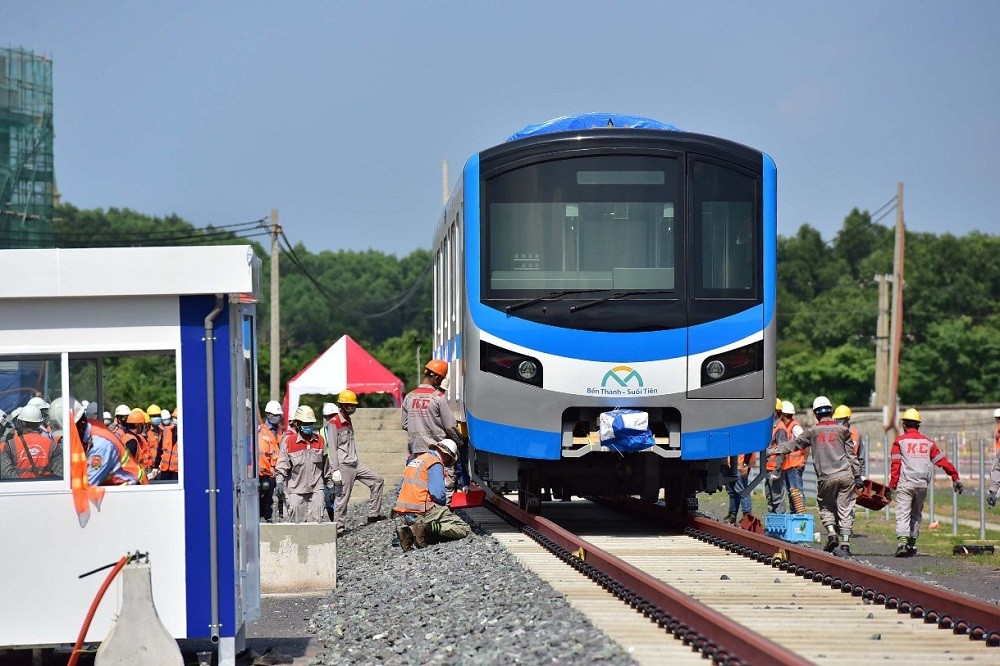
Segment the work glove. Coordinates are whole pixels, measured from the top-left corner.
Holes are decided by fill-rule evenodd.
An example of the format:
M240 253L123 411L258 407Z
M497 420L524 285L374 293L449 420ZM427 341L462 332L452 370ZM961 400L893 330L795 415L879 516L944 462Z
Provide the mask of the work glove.
M275 494L284 496L285 492L285 487L283 481L277 481L275 485Z
M338 469L339 470L335 470L332 474L332 478L334 483L342 483L342 474L340 470Z
M148 471L147 476L150 481L154 480L160 476L160 470L155 468Z
M955 480L953 483L953 490L959 494L962 494L963 488L964 487L960 480Z
M856 490L860 490L864 487L864 483L863 479L861 475L854 476L854 483Z
M987 499L988 506L992 508L996 506L997 496L995 492L989 492Z

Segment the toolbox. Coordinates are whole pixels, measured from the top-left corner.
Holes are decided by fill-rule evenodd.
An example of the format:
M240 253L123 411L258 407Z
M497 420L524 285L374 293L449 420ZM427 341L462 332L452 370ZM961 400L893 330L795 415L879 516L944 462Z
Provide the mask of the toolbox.
M885 485L869 480L864 481L863 487L859 490L856 490L857 495L856 504L868 509L878 510L887 506L892 500L892 490Z
M470 486L467 492L459 491L455 491L452 496L450 503L450 508L455 509L479 507L482 506L485 498L485 491L475 486Z
M799 514L767 514L765 520L765 532L769 536L791 542L813 542L814 526L814 515L805 513Z

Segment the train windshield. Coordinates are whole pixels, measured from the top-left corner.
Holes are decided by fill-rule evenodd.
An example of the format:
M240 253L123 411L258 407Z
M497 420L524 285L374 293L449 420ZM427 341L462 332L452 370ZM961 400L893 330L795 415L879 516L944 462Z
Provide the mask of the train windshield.
M486 185L487 243L488 280L483 280L487 298L531 298L555 291L576 290L654 290L669 293L678 288L682 251L677 232L683 189L683 163L672 157L604 155L550 161L516 169L489 180Z

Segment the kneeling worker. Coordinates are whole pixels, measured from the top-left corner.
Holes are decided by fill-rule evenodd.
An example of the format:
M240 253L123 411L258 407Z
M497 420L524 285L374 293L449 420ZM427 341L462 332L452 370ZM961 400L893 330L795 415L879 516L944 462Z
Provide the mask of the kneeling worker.
M458 446L448 438L432 444L427 453L422 453L409 462L404 470L398 499L394 509L395 515L403 517L405 524L396 529L404 552L409 550L415 545L420 548L445 540L458 540L470 535L470 526L447 508L444 475L444 467L453 464L458 458Z

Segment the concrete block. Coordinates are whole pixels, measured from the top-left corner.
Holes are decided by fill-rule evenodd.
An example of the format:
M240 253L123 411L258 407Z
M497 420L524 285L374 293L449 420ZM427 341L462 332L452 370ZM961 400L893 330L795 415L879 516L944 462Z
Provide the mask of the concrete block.
M324 593L336 588L336 566L337 562L336 527L334 523L260 523L260 563L261 593L266 594L299 593Z
M94 658L95 666L183 666L184 662L177 642L166 629L158 616L152 597L150 563L128 563L121 572L122 595L118 614L105 640L101 644Z

